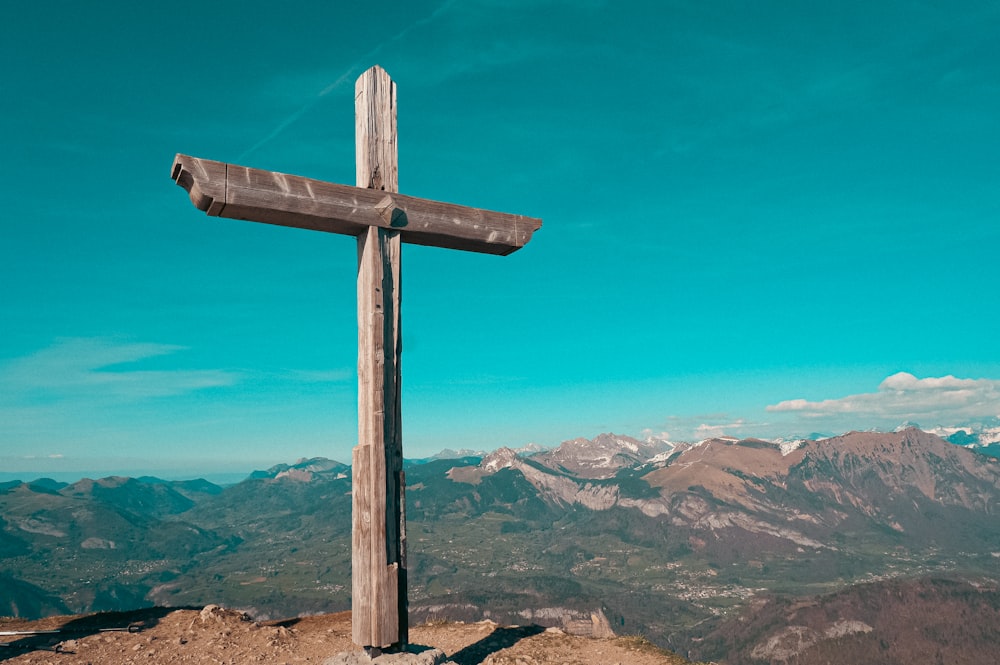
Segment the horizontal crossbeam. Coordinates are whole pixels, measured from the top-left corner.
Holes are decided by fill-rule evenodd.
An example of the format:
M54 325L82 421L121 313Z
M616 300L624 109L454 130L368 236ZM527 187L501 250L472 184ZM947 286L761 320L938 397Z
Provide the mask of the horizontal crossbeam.
M524 246L541 226L540 219L444 203L376 190L331 183L178 154L173 162L172 178L188 192L194 205L209 215L356 236L373 226L399 230L403 242L500 255L507 255Z

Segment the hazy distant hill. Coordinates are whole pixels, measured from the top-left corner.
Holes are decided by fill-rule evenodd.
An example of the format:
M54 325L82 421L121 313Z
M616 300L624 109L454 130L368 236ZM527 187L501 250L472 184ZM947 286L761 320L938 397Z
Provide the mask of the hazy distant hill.
M316 458L304 458L291 465L285 464L276 465L265 471L255 471L249 475L249 479L274 479L289 477L299 480L310 480L317 476L346 477L350 472L350 467L341 463L317 456Z
M761 665L767 663L794 663L798 665L825 665L829 663L856 663L892 665L909 665L919 663L993 663L1000 652L1000 591L994 582L987 585L946 578L927 577L860 584L834 593L804 598L772 598L755 604L737 616L722 623L698 641L691 651L691 657L708 660L720 659L732 665Z
M478 619L487 614L499 622L602 626L620 633L641 634L681 652L711 644L744 655L770 633L763 629L742 639L731 620L752 608L782 607L783 598L845 592L837 602L850 604L852 584L945 574L973 580L995 575L1000 554L1000 461L914 429L891 433L853 433L824 440L777 444L758 440L715 439L692 445L645 442L614 435L574 440L530 457L505 448L488 455L428 461L406 467L411 610L415 621L432 618ZM271 468L233 486L112 478L66 485L8 483L0 488L0 569L22 589L43 589L50 601L16 604L12 591L0 590L0 608L17 606L17 613L50 612L61 601L69 610L118 609L140 604L187 605L219 603L271 617L348 608L350 588L350 469L335 461L316 458ZM980 597L960 594L947 602L975 606ZM886 626L861 619L879 639Z
M68 613L69 611L65 604L54 594L36 586L22 581L7 573L0 573L0 605L0 616L11 616L36 617Z
M224 541L218 535L188 523L163 518L193 507L193 502L166 486L155 485L124 478L110 478L97 481L85 480L55 490L35 483L21 483L0 492L0 512L3 529L0 544L5 552L0 571L23 583L20 589L4 586L0 591L0 608L16 603L26 617L32 615L17 598L25 588L38 587L59 600L47 604L73 610L110 610L143 605L145 601L148 578L189 564L193 556L200 552L217 548Z
M58 494L64 497L76 499L89 499L101 504L114 507L119 513L128 513L145 517L159 518L164 516L182 513L195 505L195 500L178 491L172 484L156 479L152 482L122 477L110 477L97 480L84 479L59 489Z

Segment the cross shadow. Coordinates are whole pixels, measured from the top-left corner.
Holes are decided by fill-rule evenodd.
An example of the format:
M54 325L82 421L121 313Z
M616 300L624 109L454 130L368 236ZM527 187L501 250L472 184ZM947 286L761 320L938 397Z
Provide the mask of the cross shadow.
M156 625L161 618L174 611L184 609L196 609L187 607L156 607L125 612L104 612L73 618L62 624L43 630L36 631L31 627L15 629L38 634L23 635L12 641L0 642L0 661L7 660L31 651L47 651L70 654L74 652L60 645L69 640L78 639L102 632L139 632Z
M536 625L504 628L499 628L481 640L468 646L448 658L458 665L481 665L490 655L512 646L522 639L544 632L544 628Z

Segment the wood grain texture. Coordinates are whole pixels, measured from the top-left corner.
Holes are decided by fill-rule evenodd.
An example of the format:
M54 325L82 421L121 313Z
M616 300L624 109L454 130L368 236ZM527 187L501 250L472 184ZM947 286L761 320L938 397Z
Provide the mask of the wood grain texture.
M408 640L405 502L405 478L402 471L401 384L401 242L501 255L506 255L525 245L542 225L538 219L399 195L396 122L396 87L386 72L377 66L365 72L356 82L356 187L177 154L172 167L172 179L188 192L193 205L210 215L357 236L358 248L358 313L359 441L352 453L352 621L354 642L367 647L405 646Z
M360 575L357 571L371 571L374 553L371 538L372 529L371 520L371 492L363 490L372 473L371 455L373 448L369 446L357 446L352 451L352 595L351 599L352 617L352 637L355 642L364 645L371 633L370 618L373 613L373 595L370 588L372 581L368 575ZM366 617L366 622L360 622L359 617Z
M208 160L201 160L177 154L172 167L172 179L189 193L190 198L195 207L211 216L218 216L224 207L226 183L228 183L227 164Z
M356 146L356 183L359 188L388 192L399 192L398 173L396 86L385 70L376 65L368 69L357 79L355 89Z
M369 448L370 467L366 476L356 476L354 512L367 510L369 514L361 519L371 524L367 540L358 545L371 547L372 557L351 572L354 597L367 597L361 604L370 610L368 614L352 610L352 639L362 646L385 647L406 642L406 617L399 612L405 607L406 587L400 584L401 572L400 547L402 439L401 426L401 327L400 310L401 298L400 231L371 225L358 238L358 272L357 285L359 341L359 448ZM369 185L381 192L394 193L397 185L395 86L381 67L366 71L356 83L357 183L361 186ZM390 209L383 198L380 204L383 211Z
M359 235L372 226L401 231L402 242L506 256L524 246L541 226L541 220L524 216L491 211L407 196L388 190L354 187L177 154L173 163L172 176L176 183L188 191L193 204L211 216L259 222L347 235ZM395 182L395 169L379 166L379 171L370 173L367 180L383 186Z

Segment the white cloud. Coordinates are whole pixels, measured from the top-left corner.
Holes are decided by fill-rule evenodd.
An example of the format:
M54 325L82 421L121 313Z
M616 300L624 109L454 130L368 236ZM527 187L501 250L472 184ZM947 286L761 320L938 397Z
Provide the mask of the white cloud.
M978 387L988 387L992 384L994 389L999 382L981 379L959 379L950 375L937 378L931 377L920 379L911 374L904 372L900 372L885 379L880 385L880 390L905 391L934 390L959 390L974 389Z
M743 431L747 424L743 419L737 419L736 421L728 423L717 423L715 424L703 423L694 429L694 440L701 440L726 436L738 435Z
M899 372L885 378L874 391L815 401L802 398L785 400L765 407L769 417L765 419L759 414L739 418L735 414L717 413L688 416L668 416L663 428L670 431L672 440L690 442L725 436L762 438L769 439L810 436L814 433L837 434L853 430L875 429L889 431L904 423L915 423L925 428L971 426L1000 415L1000 380L984 378L977 379L961 378L950 375L919 378L907 372Z
M353 379L355 374L350 370L343 369L339 370L290 370L283 375L286 379L299 383L342 383L347 382Z
M222 455L223 443L239 446L231 458L240 460L249 446L267 446L269 452L282 441L305 442L330 439L331 410L326 403L331 392L352 381L352 370L273 370L201 368L184 367L188 355L185 347L170 344L144 343L111 338L67 338L23 357L0 361L0 450L17 458L0 458L0 468L10 470L12 464L64 465L69 466L127 457L143 460ZM344 409L353 418L356 410Z
M939 424L960 422L966 419L1000 414L1000 380L986 379L963 379L952 376L918 378L906 372L899 372L882 381L877 391L818 401L799 399L787 400L765 408L770 412L792 412L809 419L832 418L848 416L858 419L859 425L862 419L895 422L909 420L933 422Z
M655 436L668 440L692 442L729 436L737 437L756 436L762 436L762 428L766 427L767 423L753 422L741 417L737 418L723 413L703 414L688 416L669 416L661 433ZM647 429L642 432L642 436L649 436L658 430Z
M232 385L240 379L238 373L222 370L155 370L128 368L131 364L182 351L183 347L162 344L124 342L103 338L73 338L60 340L52 346L25 357L16 359L0 365L0 400L10 402L56 401L78 397L93 397L138 399L176 395L202 389Z

